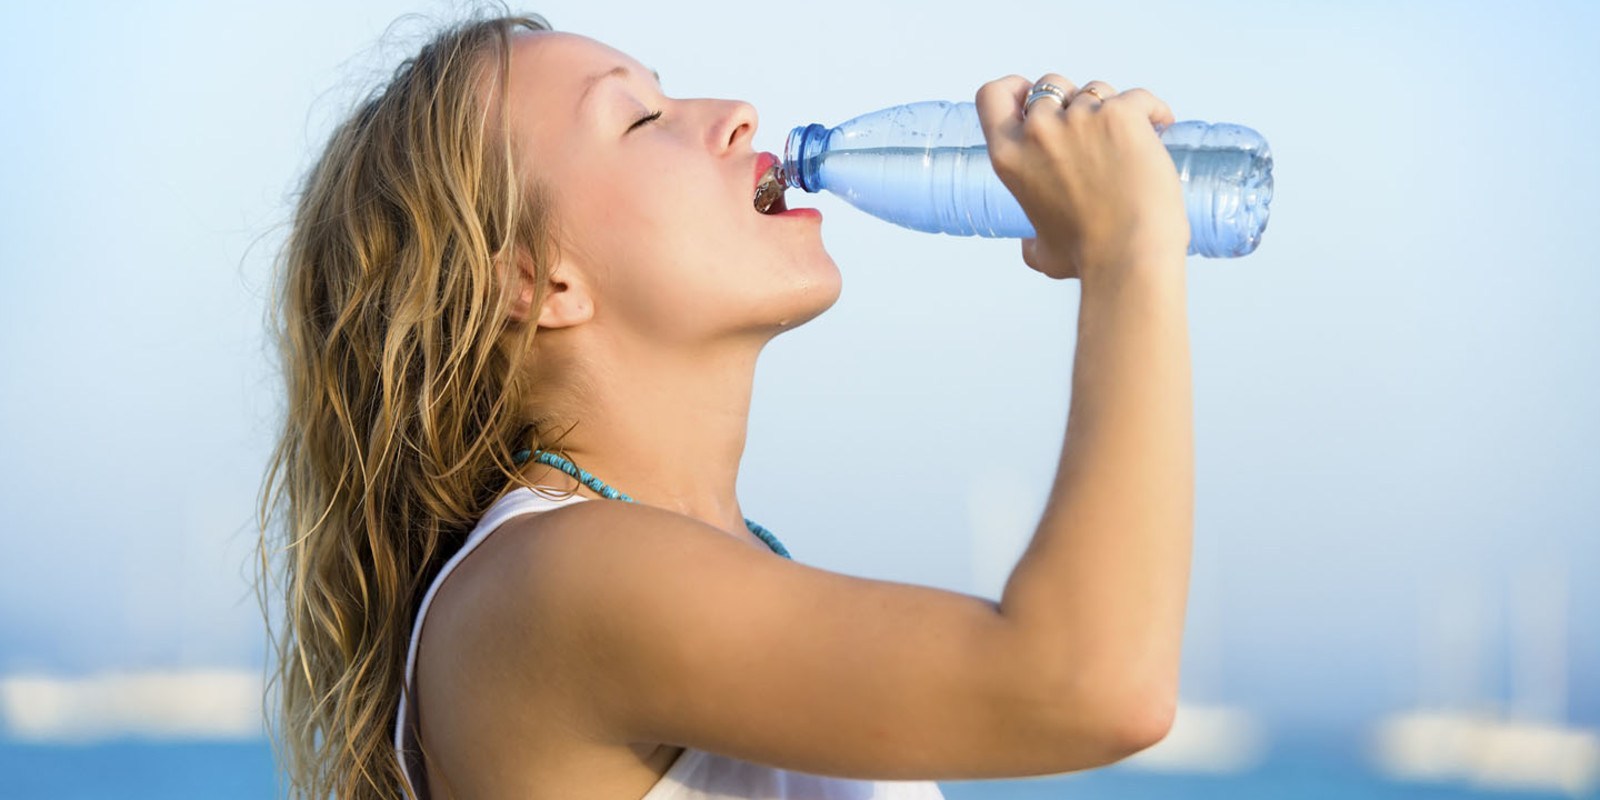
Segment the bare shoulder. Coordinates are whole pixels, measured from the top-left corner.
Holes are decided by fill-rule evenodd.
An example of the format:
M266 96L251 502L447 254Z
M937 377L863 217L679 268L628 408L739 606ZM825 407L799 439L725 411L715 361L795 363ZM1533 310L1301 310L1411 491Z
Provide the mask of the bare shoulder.
M430 757L430 782L447 773L461 796L511 795L537 797L569 797L580 791L606 796L640 796L661 777L678 749L645 742L622 742L604 734L580 683L571 679L570 663L581 663L580 652L544 644L552 638L540 631L541 615L518 612L527 601L526 585L541 578L535 571L518 567L541 563L530 551L547 530L579 504L514 517L500 525L453 569L438 589L430 606L418 658L417 687L424 742Z
M785 559L689 517L641 504L590 501L510 519L482 546L448 600L450 649L514 695L545 697L577 734L605 743L653 742L698 748L793 770L866 779L968 779L1045 774L1111 763L1147 744L1114 687L1090 687L1067 665L1043 663L1038 644L1025 640L991 600L931 587L849 576Z
M582 650L543 645L549 634L544 615L529 613L533 587L548 582L543 570L552 556L550 530L571 525L564 520L593 502L584 502L512 517L501 524L455 567L438 589L429 610L419 660L420 676L450 676L436 683L457 709L472 705L477 697L493 696L482 717L491 716L495 707L527 707L536 700L543 719L565 716L576 734L587 727L580 718L583 703L563 703L567 696L561 678L569 662L582 659ZM508 678L507 669L514 664L516 673Z

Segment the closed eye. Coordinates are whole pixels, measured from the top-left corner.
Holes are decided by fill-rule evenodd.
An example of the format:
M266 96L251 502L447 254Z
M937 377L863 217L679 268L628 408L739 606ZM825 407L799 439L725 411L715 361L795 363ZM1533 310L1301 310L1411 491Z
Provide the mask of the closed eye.
M637 121L629 128L627 132L631 132L634 129L660 118L662 115L662 111L657 111Z

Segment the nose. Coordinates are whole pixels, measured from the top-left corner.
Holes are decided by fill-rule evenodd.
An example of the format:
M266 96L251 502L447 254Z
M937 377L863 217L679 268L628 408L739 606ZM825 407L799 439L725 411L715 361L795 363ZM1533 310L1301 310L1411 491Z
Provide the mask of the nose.
M749 143L758 125L758 115L753 105L743 101L723 101L726 107L718 118L718 122L713 131L713 145L718 149L733 149Z

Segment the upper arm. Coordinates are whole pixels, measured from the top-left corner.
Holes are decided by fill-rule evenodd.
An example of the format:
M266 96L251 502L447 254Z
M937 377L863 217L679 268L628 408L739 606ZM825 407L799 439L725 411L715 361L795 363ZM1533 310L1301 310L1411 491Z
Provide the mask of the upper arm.
M696 519L640 504L588 502L508 522L495 585L503 595L488 615L527 633L507 656L532 679L569 686L603 735L618 742L652 742L694 747L797 771L867 779L968 779L1062 772L1110 763L1143 746L1112 721L1111 695L1074 681L1068 664L1048 668L992 601L933 588L842 575L766 554Z

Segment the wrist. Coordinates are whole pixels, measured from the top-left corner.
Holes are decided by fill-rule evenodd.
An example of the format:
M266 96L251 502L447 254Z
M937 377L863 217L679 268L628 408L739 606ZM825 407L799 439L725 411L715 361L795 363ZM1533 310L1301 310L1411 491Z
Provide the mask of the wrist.
M1084 294L1109 292L1113 293L1140 287L1183 289L1186 281L1186 256L1182 253L1163 252L1125 255L1091 264L1085 264L1080 277Z

